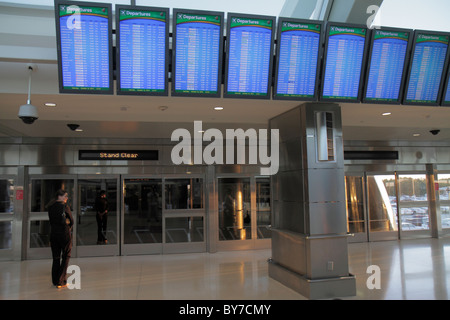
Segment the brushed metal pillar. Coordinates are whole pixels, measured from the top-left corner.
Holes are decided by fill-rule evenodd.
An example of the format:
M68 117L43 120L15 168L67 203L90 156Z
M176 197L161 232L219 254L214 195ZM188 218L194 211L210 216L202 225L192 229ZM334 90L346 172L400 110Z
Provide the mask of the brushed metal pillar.
M272 177L273 228L272 233L272 257L269 261L269 276L309 298L314 299L330 298L342 296L351 296L356 294L356 284L355 277L349 273L348 263L346 207L345 202L345 186L342 131L340 107L336 104L306 103L269 120L269 129L279 129L280 137L280 171Z

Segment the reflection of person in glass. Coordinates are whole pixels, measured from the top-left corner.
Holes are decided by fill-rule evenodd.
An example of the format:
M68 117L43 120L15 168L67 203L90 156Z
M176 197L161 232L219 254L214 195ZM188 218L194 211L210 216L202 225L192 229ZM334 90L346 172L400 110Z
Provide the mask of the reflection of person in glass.
M105 190L101 190L96 200L95 205L97 225L98 235L97 244L105 244L107 243L106 232L107 224L108 202L106 196L106 192Z
M231 188L227 188L225 198L223 204L223 230L225 233L226 237L228 237L228 234L234 230L228 230L231 228L235 227L235 215L236 205L234 197L233 199L232 193L233 193Z
M52 269L52 283L59 288L66 286L66 277L67 269L71 255L72 241L72 227L74 222L70 208L67 204L68 194L63 190L58 190L54 199L47 204L50 226L51 227L50 240L53 260Z

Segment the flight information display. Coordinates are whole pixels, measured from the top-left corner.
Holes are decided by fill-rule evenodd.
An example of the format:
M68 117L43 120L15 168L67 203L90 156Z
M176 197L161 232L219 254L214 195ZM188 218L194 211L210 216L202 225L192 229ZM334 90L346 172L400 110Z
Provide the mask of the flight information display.
M274 98L286 99L290 98L297 99L312 100L317 98L317 79L319 55L321 40L321 35L322 23L312 23L290 20L282 20L281 17L278 27L278 41L277 54L278 58L277 63L277 71L275 81Z
M275 17L269 17L232 14L228 14L228 26L227 30L228 40L227 61L224 97L239 97L270 98L271 75L273 51L273 33L275 21Z
M415 36L415 40L408 80L406 83L406 92L404 102L406 104L426 104L434 105L438 104L440 88L449 44L449 34L436 34L420 31L416 31Z
M365 53L367 28L336 25L331 24L327 29L327 41L325 55L325 67L321 98L322 100L345 101L359 101L360 97L360 88L364 55Z
M444 88L443 98L442 103L442 105L446 105L444 106L450 105L450 68L449 68L447 76L447 80L446 85Z
M111 21L112 11L110 4L68 2L70 3L56 1L55 8L58 49L58 61L60 85L60 93L100 93L113 94L112 65Z
M116 10L117 24L118 28L117 33L117 43L118 53L117 66L118 72L117 83L118 87L117 90L118 94L138 94L167 95L168 71L168 29L169 9L157 8L143 8L135 7L117 6Z
M175 9L173 14L174 18L174 61L173 65L174 75L172 78L172 95L218 96L220 96L221 80L221 74L223 43L223 13L216 12L188 11L183 11Z
M409 46L410 32L406 31L383 30L374 30L370 56L368 73L363 101L366 102L401 103L402 84L406 71L406 59Z

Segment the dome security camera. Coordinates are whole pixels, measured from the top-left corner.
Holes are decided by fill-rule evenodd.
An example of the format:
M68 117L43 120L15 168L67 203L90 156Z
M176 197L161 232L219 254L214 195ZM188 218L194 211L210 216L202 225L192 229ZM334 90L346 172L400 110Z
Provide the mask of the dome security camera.
M433 135L437 135L441 132L440 131L439 129L433 129L435 130L430 130L430 133Z
M70 129L70 130L74 131L79 128L80 125L76 124L67 124L67 125Z
M20 106L18 116L25 124L33 124L35 120L39 119L38 118L38 114L37 109L38 108L28 103L27 104Z

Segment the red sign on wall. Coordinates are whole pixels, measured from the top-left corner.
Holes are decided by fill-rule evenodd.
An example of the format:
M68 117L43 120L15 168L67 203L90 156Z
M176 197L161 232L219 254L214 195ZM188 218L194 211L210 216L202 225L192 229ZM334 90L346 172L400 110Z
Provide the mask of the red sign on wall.
M23 190L16 190L16 200L23 200Z

